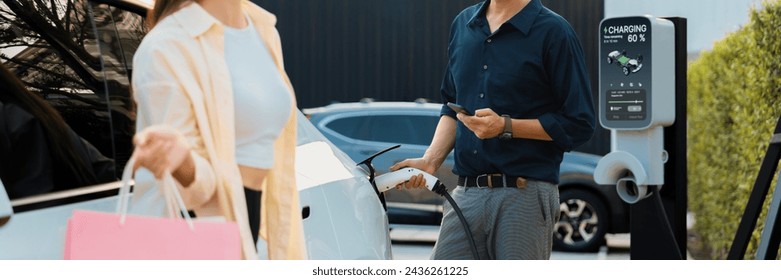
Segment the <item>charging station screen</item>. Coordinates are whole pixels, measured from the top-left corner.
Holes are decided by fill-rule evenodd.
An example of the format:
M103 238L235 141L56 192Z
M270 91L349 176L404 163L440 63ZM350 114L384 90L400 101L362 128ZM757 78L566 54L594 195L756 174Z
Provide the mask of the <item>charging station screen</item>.
M649 19L644 17L629 17L625 18L614 18L603 21L600 27L600 94L602 94L600 111L603 123L612 128L631 128L647 126L650 122L651 69L651 23Z
M647 104L646 91L643 89L609 89L606 94L607 98L606 99L606 119L616 121L629 120L645 120L647 117Z

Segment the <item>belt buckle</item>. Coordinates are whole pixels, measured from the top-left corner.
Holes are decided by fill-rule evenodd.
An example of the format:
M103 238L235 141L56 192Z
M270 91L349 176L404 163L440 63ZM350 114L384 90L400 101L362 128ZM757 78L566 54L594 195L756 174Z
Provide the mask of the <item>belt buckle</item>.
M480 189L485 188L492 188L491 178L491 174L482 174L475 177L475 183L476 187ZM487 177L487 180L488 186L481 186L479 183L479 178L481 178L482 177Z
M487 174L488 180L488 184L489 188L493 188L493 181L492 179L494 176L498 178L501 178L502 182L501 186L495 186L498 187L507 187L506 179L506 175L504 173L500 173L498 174Z

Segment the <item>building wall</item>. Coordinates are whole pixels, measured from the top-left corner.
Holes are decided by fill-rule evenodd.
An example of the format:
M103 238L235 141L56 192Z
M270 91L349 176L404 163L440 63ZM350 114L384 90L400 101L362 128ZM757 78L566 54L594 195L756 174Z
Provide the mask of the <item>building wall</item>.
M379 101L412 101L418 98L426 98L436 102L440 101L439 89L445 66L449 28L453 18L464 8L479 2L474 0L319 0L252 0L278 16L278 27L282 40L286 68L296 90L299 108L306 108L323 106L333 102L352 102L367 96ZM568 19L579 36L586 54L593 88L596 94L596 74L597 30L604 13L603 0L542 0L543 4ZM600 128L593 139L578 150L601 154L609 152L609 134Z

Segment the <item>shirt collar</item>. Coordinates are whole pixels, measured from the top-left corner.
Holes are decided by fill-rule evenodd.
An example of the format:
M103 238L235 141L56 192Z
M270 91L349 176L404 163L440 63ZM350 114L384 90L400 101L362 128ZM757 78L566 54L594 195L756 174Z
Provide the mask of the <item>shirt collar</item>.
M180 23L189 35L196 37L201 35L216 25L222 27L223 25L220 21L215 18L198 4L194 2L182 8L170 16L174 18ZM276 22L276 17L269 12L247 1L243 1L243 5L242 7L247 13L255 26L265 24L274 26Z
M531 0L522 10L507 21L510 24L523 33L527 35L537 16L542 9L542 5L539 0ZM484 21L486 10L491 0L485 0L471 17L467 24L470 26L477 24L481 24L481 21Z

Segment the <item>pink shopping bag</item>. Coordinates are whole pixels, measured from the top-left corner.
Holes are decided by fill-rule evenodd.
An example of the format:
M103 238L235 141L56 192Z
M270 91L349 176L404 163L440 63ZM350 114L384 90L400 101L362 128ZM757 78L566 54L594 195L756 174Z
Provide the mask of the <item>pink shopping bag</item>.
M130 194L130 181L134 161L131 157L123 174L123 184L119 191L117 213L110 213L76 210L67 224L64 253L64 259L93 260L103 259L116 260L158 260L163 259L192 260L196 259L211 260L241 259L241 243L238 225L234 222L194 221L189 216L176 186L170 174L165 175L158 188L166 199L170 217L176 217L178 213L184 213L184 219L127 215L128 202Z
M239 232L237 223L223 222L193 221L192 230L186 221L181 219L175 219L128 215L121 224L119 214L76 210L68 222L65 245L65 259L95 260L99 259L122 260L154 260L165 259L188 260L203 259L210 260L241 259L241 252Z

